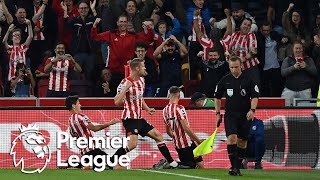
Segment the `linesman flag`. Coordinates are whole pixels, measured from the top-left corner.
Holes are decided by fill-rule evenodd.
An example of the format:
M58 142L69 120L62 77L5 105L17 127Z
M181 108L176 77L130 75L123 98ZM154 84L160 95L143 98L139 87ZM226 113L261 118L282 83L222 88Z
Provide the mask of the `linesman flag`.
M194 157L196 157L211 153L212 151L212 145L213 147L215 137L218 130L218 128L216 128L213 134L199 145L193 150Z

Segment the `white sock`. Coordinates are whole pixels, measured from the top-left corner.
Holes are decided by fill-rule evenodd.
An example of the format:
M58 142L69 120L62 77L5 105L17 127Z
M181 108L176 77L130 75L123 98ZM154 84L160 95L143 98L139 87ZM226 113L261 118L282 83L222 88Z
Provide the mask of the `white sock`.
M174 161L169 164L169 165L173 167L177 167L178 165L179 164L175 161Z

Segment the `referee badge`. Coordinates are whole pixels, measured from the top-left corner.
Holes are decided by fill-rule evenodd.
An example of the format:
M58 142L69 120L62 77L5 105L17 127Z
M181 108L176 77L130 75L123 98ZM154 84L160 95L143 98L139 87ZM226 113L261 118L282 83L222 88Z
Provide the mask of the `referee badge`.
M242 96L246 96L246 92L245 89L242 89L240 93L241 93Z
M227 89L227 94L229 97L233 96L233 89Z

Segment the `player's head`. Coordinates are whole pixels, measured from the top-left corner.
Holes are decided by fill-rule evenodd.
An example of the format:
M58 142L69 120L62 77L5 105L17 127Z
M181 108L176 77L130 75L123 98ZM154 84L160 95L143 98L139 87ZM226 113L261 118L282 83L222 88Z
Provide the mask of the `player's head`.
M249 33L251 29L252 21L250 18L245 18L242 22L240 28L240 32L243 36L244 35Z
M76 96L68 96L65 101L65 105L67 109L67 110L76 112L80 112L81 110L81 105L79 101L79 97L75 95Z
M146 76L147 74L147 72L145 66L144 60L140 58L135 58L131 60L130 60L129 64L132 71L132 73L136 73L141 77Z
M241 59L237 56L232 56L231 58L230 56L229 63L229 67L231 74L235 77L239 77L241 74L242 73L241 68Z
M176 98L180 99L180 93L181 89L180 88L176 86L173 86L169 88L169 94L168 98L170 98L170 100L174 100L172 99Z

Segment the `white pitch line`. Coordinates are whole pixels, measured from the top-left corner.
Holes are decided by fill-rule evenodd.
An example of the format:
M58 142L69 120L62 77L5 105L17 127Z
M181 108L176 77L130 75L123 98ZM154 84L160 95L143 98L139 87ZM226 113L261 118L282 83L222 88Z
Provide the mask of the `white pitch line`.
M205 177L195 176L183 174L174 173L162 171L151 170L139 169L130 169L132 170L139 171L150 172L162 174L166 174L171 175L184 177L196 179L207 180L220 180L218 179L207 178Z

